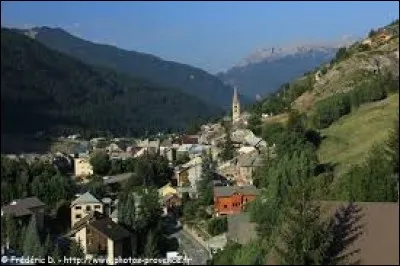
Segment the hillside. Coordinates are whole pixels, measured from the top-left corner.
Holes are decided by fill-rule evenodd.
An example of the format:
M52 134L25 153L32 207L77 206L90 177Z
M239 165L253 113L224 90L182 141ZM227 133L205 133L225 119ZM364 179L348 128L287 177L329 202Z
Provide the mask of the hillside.
M288 84L282 85L276 93L264 99L252 107L253 116L258 117L266 113L273 115L263 119L255 120L253 127L261 131L263 126L271 123L287 121L289 110L296 111L304 115L307 127L317 130L323 136L318 152L321 162L335 165L336 174L340 175L347 170L350 165L362 162L374 144L379 144L385 140L395 121L399 103L398 99L399 85L399 27L398 20L389 25L375 30L368 34L364 40L354 43L347 48L340 48L333 59L329 63L323 64L315 70Z
M153 55L120 49L110 45L99 44L84 40L70 34L64 30L59 28L39 27L28 30L18 30L51 48L81 60L88 64L106 67L113 69L119 72L127 74L135 78L150 80L155 84L164 87L176 88L187 94L197 97L204 102L219 107L230 108L234 89L226 85L214 76L198 68L183 64L163 60ZM245 97L241 97L243 103L250 103Z
M329 62L334 56L337 50L335 47L320 47L304 46L306 47L282 48L276 48L264 49L253 54L246 58L244 63L234 67L225 72L218 74L218 77L229 84L234 84L247 96L252 99L256 99L256 95L264 96L275 91L283 84L292 81L297 78L301 77L304 73L314 69L323 63Z
M364 157L374 144L382 143L387 140L389 131L393 126L399 107L399 94L395 94L383 100L373 103L367 104L361 107L355 112L349 115L343 117L329 127L321 131L324 138L318 151L319 160L323 163L329 163L337 164L337 174L344 173L352 164L361 163Z
M53 134L83 133L87 135L108 131L120 135L135 135L170 130L178 130L186 127L189 122L220 114L220 109L210 107L199 100L174 89L162 88L141 80L135 80L131 78L106 69L97 69L46 47L42 44L25 36L3 28L1 32L1 78L2 134L31 134L42 131Z

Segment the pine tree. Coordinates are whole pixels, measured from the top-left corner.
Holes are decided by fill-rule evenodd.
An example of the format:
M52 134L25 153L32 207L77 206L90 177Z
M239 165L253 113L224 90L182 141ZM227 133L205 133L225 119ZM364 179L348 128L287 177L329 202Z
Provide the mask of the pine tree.
M312 182L308 180L290 188L283 221L281 228L281 235L275 250L280 258L280 264L285 265L317 265L322 263L328 249L331 238L332 237L328 230L328 223L321 218L321 213L320 206L313 202L312 191Z
M72 240L71 243L70 247L69 254L70 257L79 258L84 258L84 253L82 248L81 243L75 242L77 241Z
M233 144L231 137L231 131L229 126L227 124L225 127L225 137L222 149L221 156L220 154L221 159L225 161L230 160L234 158L235 152Z
M38 257L42 256L43 252L43 250L41 246L39 236L37 230L36 224L36 220L32 217L31 220L26 230L26 232L24 236L23 248L23 252L24 256L34 256Z
M51 257L55 260L53 261L57 262L62 259L62 253L60 248L58 244L56 244L54 248L52 250Z
M394 127L390 134L390 136L387 142L387 146L390 154L392 163L393 163L394 173L399 173L399 118L397 114L397 117L395 121Z
M200 199L201 203L205 205L209 205L212 204L213 200L213 182L215 170L215 164L212 160L212 158L210 154L206 153L204 153L202 157L201 175L200 180L198 183L198 190L200 195Z
M43 246L43 252L46 257L51 255L53 251L53 244L51 240L50 234L48 233L46 237L45 242Z
M157 236L153 231L151 228L147 233L145 247L143 256L146 258L155 258L159 256L158 245L158 240Z
M122 193L119 199L118 210L118 222L124 225L128 228L133 230L137 228L137 212L135 202L135 197L133 193L133 191L129 190L126 192Z

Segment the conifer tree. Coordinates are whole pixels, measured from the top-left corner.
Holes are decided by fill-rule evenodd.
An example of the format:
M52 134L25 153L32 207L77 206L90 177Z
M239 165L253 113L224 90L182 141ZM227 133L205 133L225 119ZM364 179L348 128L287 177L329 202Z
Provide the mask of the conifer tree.
M62 253L60 248L58 244L56 244L52 251L51 256L54 260L56 262L57 262L62 259Z
M50 234L48 233L45 240L43 247L43 250L44 256L51 256L53 252L53 244L51 240Z
M43 253L43 250L40 243L40 239L37 230L36 224L36 220L33 218L31 218L30 222L26 230L26 232L24 236L23 248L23 252L24 256L30 256L41 257Z
M151 228L147 233L145 246L144 250L144 254L143 254L145 258L154 258L158 257L159 253L158 248L158 240L157 235L153 231Z
M277 242L276 250L280 260L280 264L285 265L317 265L322 264L329 246L332 236L329 232L328 227L328 223L322 219L320 207L318 204L313 202L312 189L311 181L308 180L290 188L283 221L285 222L281 225L281 231L280 238Z
M233 144L231 137L231 131L230 126L226 125L225 126L225 136L224 143L223 143L221 155L220 154L221 159L225 161L230 160L234 158L235 152Z
M81 243L79 243L73 240L71 243L69 251L69 256L75 258L84 258L85 255L84 254L83 249L81 245Z

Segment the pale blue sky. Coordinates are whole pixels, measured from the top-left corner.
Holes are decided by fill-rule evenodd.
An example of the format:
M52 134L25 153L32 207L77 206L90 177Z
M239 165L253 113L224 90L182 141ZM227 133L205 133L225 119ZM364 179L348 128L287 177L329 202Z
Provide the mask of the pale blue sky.
M125 49L154 54L165 59L190 64L204 69L212 73L231 67L257 48L275 45L290 45L301 42L336 41L346 35L359 37L365 35L371 28L384 25L399 17L399 5L397 1L377 2L252 2L103 2L31 2L1 1L1 25L8 27L23 27L42 26L61 27L80 37L96 42L112 44Z

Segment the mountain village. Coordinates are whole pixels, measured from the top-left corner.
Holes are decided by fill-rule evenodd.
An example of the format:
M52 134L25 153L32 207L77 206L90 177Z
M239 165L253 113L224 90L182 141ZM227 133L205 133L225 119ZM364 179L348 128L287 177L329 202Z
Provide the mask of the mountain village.
M370 131L349 136L354 125L361 127L390 115L381 125L388 126L394 116L392 109L395 104L398 110L398 75L398 19L384 28L371 31L367 38L336 50L336 55L328 62L281 86L275 93L247 106L244 95L234 85L230 114L179 133L162 133L148 137L147 130L159 115L168 120L163 108L174 105L174 96L162 95L161 108L149 106L142 112L128 101L141 101L140 95L151 92L156 96L158 91L144 85L131 95L125 94L124 87L115 86L115 107L109 117L107 105L79 106L70 113L60 107L60 111L49 110L50 117L57 113L60 117L60 129L52 140L46 152L2 153L1 183L2 264L133 264L192 265L245 264L268 265L301 263L337 265L342 263L374 265L399 263L398 212L399 185L398 168L398 135L398 112L394 129L386 135ZM69 126L69 119L80 115L85 118L78 123L99 123L96 129ZM105 79L93 77L93 84L88 82L90 88L108 82L114 86L113 74L104 74ZM146 136L139 138L101 135L97 132L132 132L132 136ZM92 102L108 102L108 89L98 98L93 97ZM258 56L275 56L276 50L259 50ZM106 126L119 127L126 121L127 127L117 131ZM160 121L160 127L151 128L153 133L169 124ZM36 42L36 35L31 35L26 45ZM157 115L146 121L149 109ZM130 126L137 122L144 126L137 130ZM170 108L171 114L179 113L181 109ZM85 92L88 96L97 93L96 89ZM190 99L179 96L178 104ZM3 31L12 40L15 33ZM134 117L125 116L130 107ZM38 128L32 121L32 133ZM369 144L360 148L364 139ZM42 84L53 85L51 79ZM98 117L97 110L102 110L102 117ZM52 88L50 93L56 93L58 88ZM193 117L198 111L188 111ZM206 121L202 116L195 121ZM119 113L122 118L116 122Z
M9 159L25 158L29 161L42 160L58 165L66 165L73 170L72 178L78 183L87 183L93 174L93 168L90 162L90 156L97 152L106 152L111 160L125 160L129 158L136 158L150 154L158 154L168 159L173 172L169 182L159 188L160 202L164 210L164 215L168 215L171 209L180 207L183 195L188 194L190 198L197 198L199 193L198 184L202 176L202 162L204 154L209 154L216 163L214 185L214 206L208 209L211 216L236 216L233 221L235 229L231 229L231 235L225 234L211 238L205 229L193 229L198 227L184 227L188 234L203 245L209 256L226 246L229 236L237 241L245 241L241 237L248 239L250 235L243 236L240 229L250 225L249 220L242 211L246 208L246 204L254 199L260 191L253 185L253 174L256 168L262 166L265 160L263 156L267 150L272 157L274 145L269 145L250 130L246 128L249 113L241 113L237 90L235 89L232 105L232 118L225 118L223 122L231 124L230 138L234 149L235 157L225 161L220 158L221 147L226 140L226 131L220 123L201 125L201 131L194 135L171 136L162 140L158 139L139 139L129 144L120 139L94 138L88 141L81 140L79 135L68 136L65 141L75 143L74 147L70 154L59 151L53 154L39 155L32 154L16 155L6 155ZM70 205L71 217L71 229L67 236L81 243L87 258L93 258L93 242L92 238L98 238L102 236L106 247L106 257L111 261L122 255L122 244L129 236L128 232L118 225L117 207L118 203L115 192L102 199L98 199L87 191L82 191ZM2 215L10 215L19 219L29 220L29 217L36 217L39 231L45 228L44 219L44 204L37 197L16 200L2 207ZM122 184L130 178L133 173L123 173L113 176L103 176L104 186L112 186L117 183ZM186 158L184 163L175 165L171 163L177 158ZM99 235L89 235L92 227ZM240 221L246 224L236 224Z

